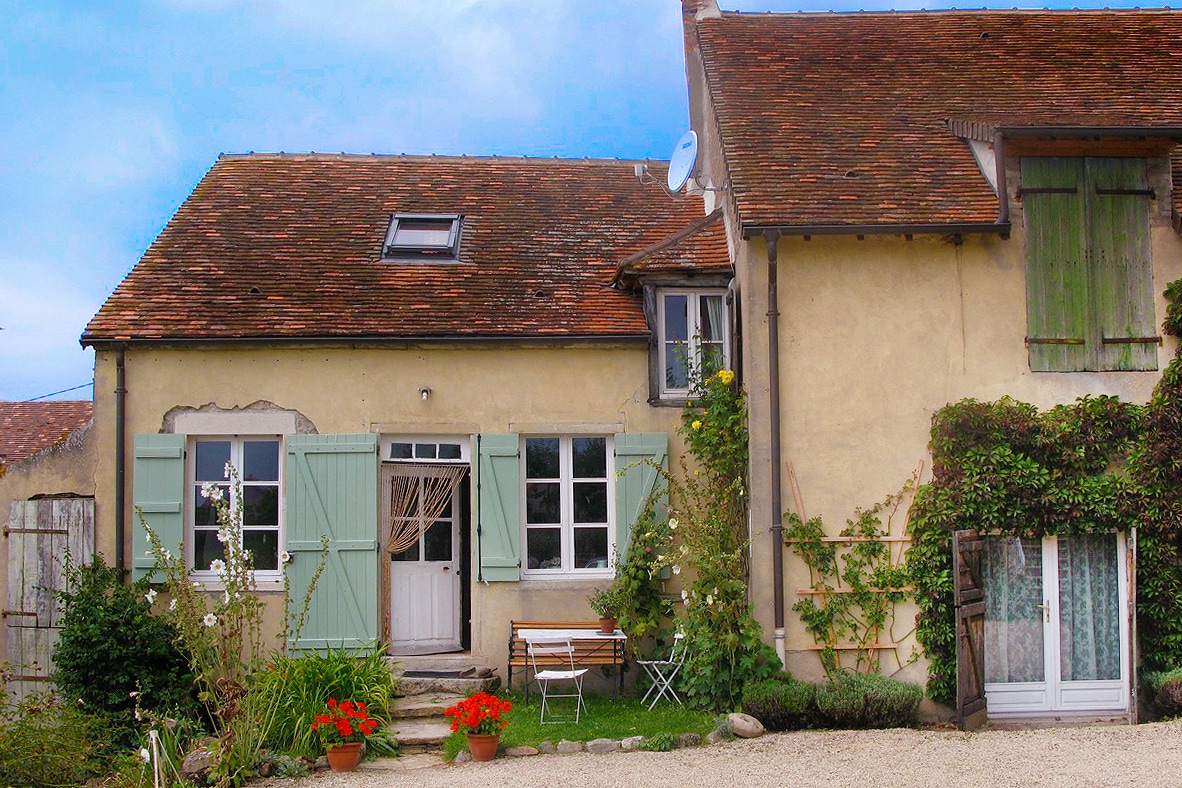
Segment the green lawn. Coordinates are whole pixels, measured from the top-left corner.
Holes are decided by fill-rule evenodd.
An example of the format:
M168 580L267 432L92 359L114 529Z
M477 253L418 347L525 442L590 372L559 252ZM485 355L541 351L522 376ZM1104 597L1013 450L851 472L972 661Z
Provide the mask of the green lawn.
M704 736L715 729L715 715L698 711L663 700L651 712L634 697L623 697L615 701L611 697L585 696L587 711L582 714L578 723L540 724L540 700L536 692L531 692L529 704L525 703L521 692L508 695L514 704L508 718L509 722L501 737L503 747L526 745L535 747L543 741L557 742L561 740L587 741L599 738L620 739L638 735L648 737L665 732L675 735L693 732ZM573 702L567 699L551 701L551 708L558 712L573 711ZM454 733L445 746L445 752L451 755L465 747Z

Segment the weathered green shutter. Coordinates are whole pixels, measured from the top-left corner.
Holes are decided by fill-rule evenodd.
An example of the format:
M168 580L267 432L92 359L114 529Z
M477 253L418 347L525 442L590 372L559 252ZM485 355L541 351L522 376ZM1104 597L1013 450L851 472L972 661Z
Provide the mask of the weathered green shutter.
M1076 158L1034 158L1022 158L1022 198L1027 238L1027 300L1029 357L1032 371L1073 371L1088 369L1088 317L1090 306L1088 267L1084 245L1085 197L1083 160Z
M1037 371L1118 370L1152 370L1158 368L1149 223L1149 192L1144 158L1055 158L1031 157L1022 159L1022 192L1027 238L1028 337L1031 369Z
M1086 162L1090 192L1090 230L1088 239L1093 273L1098 369L1115 370L1153 370L1157 368L1157 352L1149 223L1149 196L1145 160L1137 158L1088 158Z
M305 626L288 648L295 650L321 650L340 647L355 648L374 643L378 637L377 472L377 436L370 434L348 435L296 435L288 437L286 491L287 548L292 562L286 567L294 605L299 605L318 565L322 534L329 538L328 562L317 584Z
M478 508L477 541L479 581L515 581L520 579L521 563L521 542L519 438L514 434L477 435L478 451L477 488Z
M142 514L144 522L156 532L164 548L178 555L184 554L184 522L185 462L184 455L186 436L182 434L137 434L134 439L133 488L134 507ZM137 516L132 527L132 577L137 580L149 573L156 563L145 529Z
M644 509L646 501L659 487L661 475L656 468L668 469L668 436L664 433L622 433L614 436L616 481L616 548L620 556L625 556L633 525ZM666 491L660 490L663 506Z

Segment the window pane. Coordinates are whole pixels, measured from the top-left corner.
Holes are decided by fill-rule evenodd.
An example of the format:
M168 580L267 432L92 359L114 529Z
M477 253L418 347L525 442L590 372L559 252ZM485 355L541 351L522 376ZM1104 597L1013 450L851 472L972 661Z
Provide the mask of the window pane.
M527 483L526 488L526 522L530 524L536 523L540 524L559 523L561 519L560 508L560 483Z
M416 458L423 459L435 459L437 448L435 443L416 443L414 447Z
M212 501L204 496L201 489L203 485L197 485L194 494L194 526L218 526L216 510ZM223 499L229 501L229 485L218 485L223 493Z
M609 564L608 541L607 527L593 528L584 528L574 528L575 569L584 569L607 568Z
M206 529L199 529L194 531L194 560L193 569L198 570L208 570L213 559L224 559L224 549L221 543L216 539L216 530Z
M530 479L556 479L560 477L559 446L559 438L527 438L526 443L526 477Z
M198 441L195 446L195 467L196 481L221 481L226 479L225 466L230 460L230 441Z
M430 526L423 537L423 544L426 561L452 561L452 523L448 520L439 520Z
M721 342L724 335L725 326L723 324L724 307L723 296L719 295L701 296L700 303L700 324L698 334L703 342Z
M573 467L573 478L605 478L607 465L606 456L606 439L599 437L593 438L576 438L572 439Z
M688 297L684 295L664 295L664 340L669 341L684 341L689 339Z
M419 559L419 542L416 541L412 546L401 552L397 553L392 556L392 561L407 562L417 562Z
M244 444L242 477L243 481L279 481L279 441L246 441Z
M242 488L243 502L243 526L278 526L278 486L248 486Z
M574 523L605 523L607 519L607 486L605 482L581 482L573 484L574 510Z
M689 368L687 356L687 346L683 343L666 343L665 382L666 388L677 389L687 388L689 384Z
M461 459L461 446L458 444L445 443L439 445L438 459Z
M412 458L412 444L403 442L393 442L391 448L390 459L408 459Z
M448 247L450 242L453 220L413 220L401 219L391 243L395 246L424 247Z
M273 529L263 530L243 530L243 548L252 555L254 570L272 571L278 569L278 531Z
M724 364L724 348L722 342L702 343L701 349L702 359L702 369L704 377L707 377L723 368Z
M557 528L528 528L527 533L527 565L529 569L561 569L561 530Z

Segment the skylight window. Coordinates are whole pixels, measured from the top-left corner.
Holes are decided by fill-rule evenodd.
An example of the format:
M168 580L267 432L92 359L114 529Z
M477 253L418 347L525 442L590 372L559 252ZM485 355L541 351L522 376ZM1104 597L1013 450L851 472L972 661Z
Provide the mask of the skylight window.
M385 241L383 258L395 260L454 261L458 259L461 221L461 215L413 214L396 214L392 219Z

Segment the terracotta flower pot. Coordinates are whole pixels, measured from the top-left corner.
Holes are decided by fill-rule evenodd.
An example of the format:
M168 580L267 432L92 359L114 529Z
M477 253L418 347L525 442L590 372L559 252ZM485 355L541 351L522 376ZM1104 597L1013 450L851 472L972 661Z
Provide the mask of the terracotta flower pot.
M599 617L600 632L603 634L613 634L617 625L617 619L614 617Z
M333 745L327 748L327 759L332 772L343 772L354 771L361 759L363 742L350 742L341 744Z
M499 744L499 735L474 734L470 733L467 736L468 745L473 761L490 761L495 758Z

